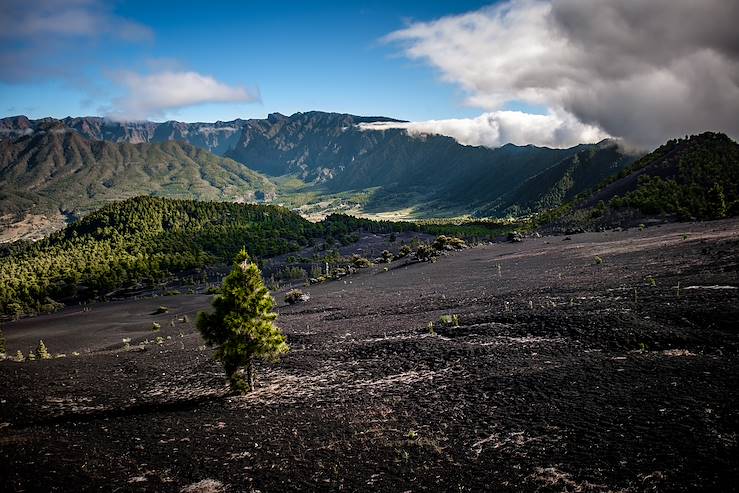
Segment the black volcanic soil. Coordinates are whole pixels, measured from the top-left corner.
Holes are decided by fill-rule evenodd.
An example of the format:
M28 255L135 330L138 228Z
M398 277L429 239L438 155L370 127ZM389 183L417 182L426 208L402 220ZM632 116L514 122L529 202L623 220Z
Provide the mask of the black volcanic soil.
M208 296L193 295L95 305L87 313L76 309L6 325L9 352L28 351L42 337L52 353L65 352L66 358L31 362L0 361L0 482L4 491L175 491L204 479L220 480L231 491L697 491L736 491L739 487L738 432L739 350L739 221L673 225L637 230L550 237L478 247L440 258L436 263L378 266L344 280L306 288L312 297L308 304L279 308L280 322L293 350L277 365L260 365L260 389L245 397L227 397L221 372L192 326L195 312L209 304ZM142 345L147 350L122 350L122 337L132 337L131 345L158 336L165 341ZM460 327L441 327L440 316L458 314ZM161 303L171 308L168 314L150 315ZM149 331L154 319L162 324L159 334Z

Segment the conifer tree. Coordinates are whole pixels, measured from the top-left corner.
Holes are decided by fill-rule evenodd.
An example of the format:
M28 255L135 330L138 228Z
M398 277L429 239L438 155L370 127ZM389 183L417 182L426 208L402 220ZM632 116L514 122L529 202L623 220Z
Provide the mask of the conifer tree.
M51 358L50 354L49 354L46 346L43 341L44 340L39 340L39 343L35 351L35 356L39 359L49 359Z
M232 271L224 280L221 292L213 301L214 312L199 312L197 322L197 326L207 344L216 348L215 358L221 361L233 391L237 393L243 393L253 390L255 385L254 358L272 361L277 361L279 355L288 351L285 337L279 328L274 324L277 314L273 312L274 300L264 284L260 271L255 263L250 262L248 254L243 250L238 254Z

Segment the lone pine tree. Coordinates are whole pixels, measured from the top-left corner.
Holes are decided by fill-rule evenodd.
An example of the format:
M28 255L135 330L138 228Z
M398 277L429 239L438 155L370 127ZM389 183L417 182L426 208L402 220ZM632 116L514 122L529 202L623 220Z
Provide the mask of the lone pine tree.
M199 312L197 320L197 327L208 345L216 348L215 358L222 362L233 392L243 393L253 390L255 385L254 359L258 358L269 361L275 361L289 349L285 337L279 328L274 324L277 314L273 312L274 300L265 286L260 272L256 264L250 261L247 252L243 250L238 254L232 271L224 280L221 292L213 301L214 312Z

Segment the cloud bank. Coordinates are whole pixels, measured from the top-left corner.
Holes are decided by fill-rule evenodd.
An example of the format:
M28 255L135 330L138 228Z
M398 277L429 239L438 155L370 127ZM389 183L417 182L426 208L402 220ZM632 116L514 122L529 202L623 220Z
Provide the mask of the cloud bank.
M515 111L496 111L483 114L475 118L463 119L449 119L402 123L390 122L376 122L358 125L365 130L383 130L391 128L399 128L406 129L410 135L437 134L451 136L460 143L466 145L480 145L493 148L509 143L520 145L530 144L548 147L568 147L587 142L597 142L607 137L605 133L593 126L582 124L570 115L559 115L552 113L545 115L531 114Z
M485 120L499 124L501 109L509 101L521 101L550 108L549 120L518 116L516 121L508 119L505 133L515 136L531 134L531 126L565 122L565 128L598 129L592 136L609 135L622 138L632 145L652 147L674 137L706 130L724 131L735 137L739 135L739 43L735 25L739 15L739 3L735 0L653 0L646 2L631 0L522 0L506 2L465 14L446 17L430 22L419 22L387 35L386 41L401 44L406 57L427 63L439 70L443 80L460 86L469 94L465 103L491 112L472 120L445 120L447 124L424 122L416 126L438 127L448 134L466 135ZM481 129L481 140L471 142L482 144L494 130ZM563 131L563 146L572 131Z
M260 100L260 92L237 86L230 86L218 81L210 76L191 71L178 71L167 70L144 75L128 71L116 73L116 80L124 88L124 95L113 100L112 107L104 111L107 117L118 120L143 120L149 118L161 118L169 111L200 104L215 103L253 102Z

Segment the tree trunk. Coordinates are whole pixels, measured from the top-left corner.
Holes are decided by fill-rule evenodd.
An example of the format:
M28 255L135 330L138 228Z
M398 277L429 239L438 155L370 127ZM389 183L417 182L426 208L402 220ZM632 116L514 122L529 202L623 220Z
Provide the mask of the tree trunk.
M253 358L249 357L246 368L246 375L249 393L255 389L255 373L253 361Z

